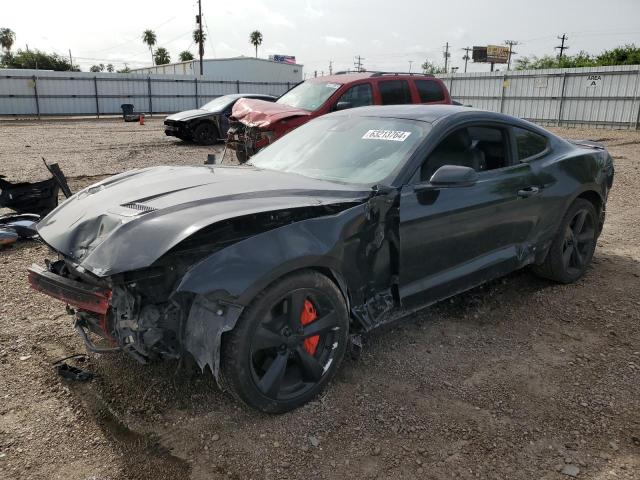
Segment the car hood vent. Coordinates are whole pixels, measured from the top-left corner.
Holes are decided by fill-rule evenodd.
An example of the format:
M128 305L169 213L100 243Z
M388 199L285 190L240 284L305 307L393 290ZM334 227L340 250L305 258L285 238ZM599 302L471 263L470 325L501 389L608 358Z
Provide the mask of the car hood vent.
M142 213L149 213L157 210L156 208L146 205L142 203L130 202L131 203L126 203L120 206L127 208L138 211Z

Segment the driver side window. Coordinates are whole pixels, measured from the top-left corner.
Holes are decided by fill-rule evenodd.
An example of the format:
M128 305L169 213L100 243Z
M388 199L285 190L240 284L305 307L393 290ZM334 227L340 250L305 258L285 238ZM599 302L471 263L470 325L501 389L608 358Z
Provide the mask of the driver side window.
M445 165L463 166L472 168L478 172L502 168L509 165L509 146L508 137L505 130L499 127L477 126L471 126L458 129L447 135L431 153L421 167L420 176L420 182L428 182L432 175L441 167Z
M344 102L350 103L352 108L371 105L373 104L372 87L368 82L363 84L355 85L348 89L339 99L337 103Z

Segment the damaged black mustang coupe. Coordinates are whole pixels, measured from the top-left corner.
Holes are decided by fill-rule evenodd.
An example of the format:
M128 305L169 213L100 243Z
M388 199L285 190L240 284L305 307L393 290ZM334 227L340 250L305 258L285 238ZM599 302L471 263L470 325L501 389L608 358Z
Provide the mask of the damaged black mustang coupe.
M579 279L589 264L604 221L606 200L613 181L612 158L602 146L590 141L566 141L530 123L505 115L453 106L405 105L351 109L324 116L305 124L254 156L246 166L157 167L127 172L102 181L72 196L37 225L40 236L59 256L29 270L32 288L69 303L78 331L91 351L122 350L142 362L157 358L191 358L203 369L207 368L245 403L267 412L286 412L312 399L334 375L349 345L361 334L408 313L530 264L539 275L564 283ZM99 347L93 340L96 334L106 339Z

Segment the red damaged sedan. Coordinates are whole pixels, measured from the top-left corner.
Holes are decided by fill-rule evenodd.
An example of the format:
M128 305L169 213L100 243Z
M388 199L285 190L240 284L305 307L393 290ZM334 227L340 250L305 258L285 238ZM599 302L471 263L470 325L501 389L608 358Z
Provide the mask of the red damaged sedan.
M451 98L445 84L440 80L430 75L375 72L364 72L360 73L339 73L335 75L313 78L297 85L282 96L274 103L251 99L241 99L234 106L232 112L232 121L227 136L227 147L235 150L237 159L242 163L262 148L313 118L335 111L371 105L430 104L452 104Z

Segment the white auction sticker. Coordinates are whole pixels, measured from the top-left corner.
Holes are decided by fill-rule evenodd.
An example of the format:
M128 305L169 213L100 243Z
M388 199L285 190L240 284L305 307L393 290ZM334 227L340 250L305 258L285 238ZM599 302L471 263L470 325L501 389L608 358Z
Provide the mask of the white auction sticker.
M405 141L411 132L388 130L369 130L364 134L362 138L365 139L385 140L390 141Z

